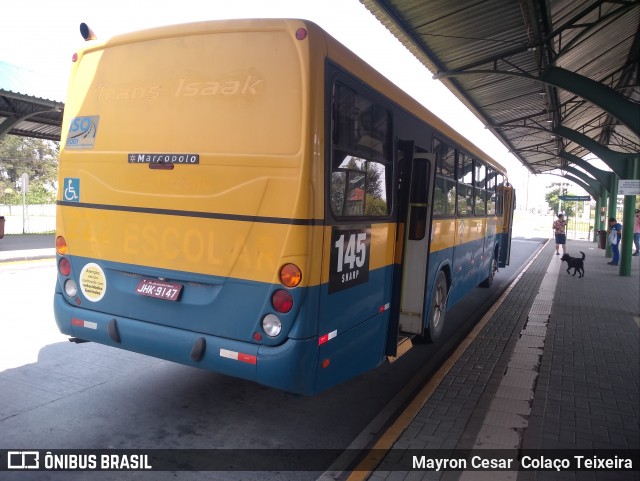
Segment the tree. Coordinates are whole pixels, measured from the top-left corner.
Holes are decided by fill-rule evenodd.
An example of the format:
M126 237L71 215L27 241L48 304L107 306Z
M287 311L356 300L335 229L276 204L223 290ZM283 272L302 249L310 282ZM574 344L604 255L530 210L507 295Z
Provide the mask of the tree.
M57 184L57 171L59 155L59 143L46 140L8 135L0 140L0 204L22 204L22 194L19 187L19 181L23 173L27 173L29 177L29 187L27 198L27 203L45 203L54 201Z
M552 188L545 195L545 200L548 204L551 210L556 214L561 213L559 212L560 204L559 195L576 195L578 194L569 193L566 187L559 183L553 183L548 187ZM566 217L573 217L575 213L574 208L575 203L571 202L562 202L562 210Z
M340 215L361 215L382 216L387 214L388 204L384 195L385 191L384 180L385 169L383 165L373 161L345 154L338 168L332 173L331 182L331 203L334 212Z

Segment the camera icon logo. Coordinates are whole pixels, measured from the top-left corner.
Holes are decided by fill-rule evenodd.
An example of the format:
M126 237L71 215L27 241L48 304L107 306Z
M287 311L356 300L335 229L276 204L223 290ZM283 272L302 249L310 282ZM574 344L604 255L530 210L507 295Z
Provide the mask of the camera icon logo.
M39 469L39 457L40 453L37 451L8 451L7 456L7 468L10 469L20 470Z

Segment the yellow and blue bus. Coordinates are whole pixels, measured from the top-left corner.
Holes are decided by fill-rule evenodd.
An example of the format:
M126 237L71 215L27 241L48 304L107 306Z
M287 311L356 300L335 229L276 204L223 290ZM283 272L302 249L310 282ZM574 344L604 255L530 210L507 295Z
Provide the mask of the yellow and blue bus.
M91 341L229 375L296 393L314 394L358 375L397 355L398 340L417 336L437 342L442 336L446 310L480 284L489 286L498 267L508 263L513 192L500 165L312 23L297 19L209 21L158 28L89 42L74 57L64 117L57 206L57 280L54 306L59 329L77 341Z

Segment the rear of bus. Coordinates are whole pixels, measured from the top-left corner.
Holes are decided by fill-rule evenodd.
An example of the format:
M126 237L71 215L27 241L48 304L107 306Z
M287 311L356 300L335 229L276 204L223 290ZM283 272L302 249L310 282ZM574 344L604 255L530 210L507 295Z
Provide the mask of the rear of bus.
M92 341L235 376L295 392L313 393L317 366L317 286L320 282L321 259L308 254L322 247L322 188L313 188L312 179L322 172L321 157L312 147L322 145L314 130L321 122L308 112L322 112L322 97L310 91L311 48L302 21L259 21L207 22L149 30L90 44L75 56L62 129L57 216L58 279L55 295L55 318L61 332L80 340Z

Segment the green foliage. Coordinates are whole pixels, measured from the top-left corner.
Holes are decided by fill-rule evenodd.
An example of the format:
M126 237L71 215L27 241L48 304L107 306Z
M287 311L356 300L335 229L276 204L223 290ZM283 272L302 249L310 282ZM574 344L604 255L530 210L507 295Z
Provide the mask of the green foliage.
M29 177L29 185L26 198L28 204L52 203L55 199L57 180L57 171L59 155L59 143L38 139L7 135L0 140L0 204L15 205L22 203L22 196L20 179L23 173L27 173Z
M554 183L550 186L554 188L545 194L545 200L548 204L551 210L557 215L560 207L560 202L559 195L577 195L567 191L566 187L564 188L562 193L561 190L561 184ZM565 217L574 217L575 213L575 202L562 202L561 205L562 211L565 215Z

